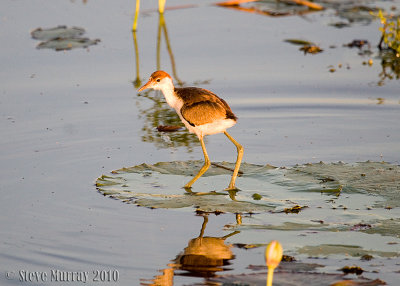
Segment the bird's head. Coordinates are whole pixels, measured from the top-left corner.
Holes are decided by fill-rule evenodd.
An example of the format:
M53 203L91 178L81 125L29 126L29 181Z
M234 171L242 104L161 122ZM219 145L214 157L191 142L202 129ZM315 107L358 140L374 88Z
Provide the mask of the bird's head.
M162 90L168 88L168 89L173 88L173 81L170 75L167 73L163 71L157 71L152 73L147 83L141 87L138 91L139 92L144 90L150 88L157 90Z

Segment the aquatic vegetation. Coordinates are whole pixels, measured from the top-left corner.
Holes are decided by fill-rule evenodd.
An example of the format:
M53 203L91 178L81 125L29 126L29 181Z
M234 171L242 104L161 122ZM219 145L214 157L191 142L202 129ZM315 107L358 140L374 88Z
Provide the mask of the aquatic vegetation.
M42 28L38 28L32 31L31 34L32 38L38 40L44 41L51 40L59 38L77 38L81 36L85 33L84 29L80 27L72 27L68 28L67 26L56 26L58 27L44 29Z
M380 50L387 49L392 50L396 55L396 57L400 57L400 16L390 15L379 10L379 11L375 16L379 18L381 23L384 26L379 28L381 32L381 38L378 46Z
M310 46L304 46L299 49L304 52L304 54L310 53L308 54L315 54L320 53L324 50L319 47L314 45Z
M335 163L326 164L322 163L300 165L291 167L279 168L268 165L242 164L241 169L240 185L245 189L234 192L223 191L227 179L230 175L235 164L226 162L214 163L195 189L188 192L182 188L182 183L202 165L202 161L175 161L152 164L143 164L113 171L110 175L103 175L97 179L96 184L98 191L105 196L130 204L155 209L160 208L193 212L199 215L230 213L236 214L236 223L225 225L223 230L229 234L221 238L211 238L203 237L192 239L185 249L163 273L179 270L208 276L211 282L222 283L245 283L253 285L265 285L267 274L266 267L261 268L249 267L249 271L262 271L255 273L248 273L237 275L214 275L216 271L221 271L223 261L234 259L231 247L250 251L263 247L266 233L284 239L286 245L290 245L288 251L301 257L331 258L335 259L344 257L354 261L346 263L362 263L364 258L371 257L389 267L393 267L393 261L399 257L398 246L387 242L399 243L400 220L395 218L399 213L399 196L400 166L381 162L366 162L353 164ZM349 278L344 274L337 271L324 273L314 272L315 267L325 267L306 264L289 259L293 262L281 262L274 272L274 284L279 285L333 285ZM356 285L384 285L383 281L359 277L351 280ZM205 259L216 264L197 264ZM205 244L220 252L217 253L203 247ZM237 233L229 242L225 242L225 238ZM361 265L367 272L371 272L367 265ZM281 260L276 257L274 266ZM166 275L156 276L154 281Z
M294 45L297 45L302 46L298 49L304 52L304 54L310 53L311 54L315 54L320 53L324 50L320 48L320 47L313 43L309 41L298 39L286 39L284 41Z
M269 1L247 0L230 0L216 3L217 6L236 9L241 11L253 13L263 14L271 16L278 16L285 15L285 13L290 13L289 10L293 10L293 8L287 9L288 11L281 13L275 13L271 10L266 9L265 4ZM300 7L308 8L310 10L323 10L324 8L322 5L312 2L305 0L286 0L284 1L278 1L282 4L289 6L297 5ZM244 7L240 5L246 3L250 3L255 1L258 5L250 7Z
M270 224L263 222L256 224L244 224L232 226L237 230L260 229L295 231L307 230L320 231L346 231L376 234L396 237L400 226L399 221L392 218L400 204L399 192L400 170L399 166L381 162L365 162L354 164L335 163L327 164L322 163L301 165L288 168L278 168L268 165L242 164L240 182L247 189L234 192L223 191L223 186L229 176L234 165L226 162L214 163L204 175L203 182L209 181L207 177L213 176L212 182L215 186L202 183L198 188L188 192L181 188L182 182L195 173L203 161L176 161L174 162L161 162L154 164L143 164L114 171L110 174L99 177L96 182L97 189L102 194L127 203L150 208L187 209L194 209L198 212L231 213L266 213L278 215L295 216L302 214L303 219L295 221L283 219ZM329 214L337 219L327 222L323 218ZM392 213L387 212L390 207Z
M352 274L361 275L364 271L361 267L357 266L345 266L339 270L346 274Z
M276 285L297 285L320 286L324 286L328 285L333 286L370 286L387 285L384 281L377 279L373 280L362 277L358 277L353 279L345 279L345 275L343 274L304 272L299 271L279 271L275 277ZM220 283L216 285L265 285L265 280L266 272L259 272L255 273L230 275L225 275L210 279L213 282Z
M331 255L344 255L348 257L361 257L365 255L374 255L382 257L390 258L394 258L399 257L400 254L396 252L381 251L373 250L366 250L359 246L355 245L328 244L319 244L321 245L309 246L305 246L298 249L298 254L306 254L310 256L317 257L315 256L321 257L325 257Z
M400 16L386 13L380 10L376 13L370 13L375 17L379 19L382 25L379 29L381 33L381 37L378 46L380 53L379 55L381 59L382 72L378 74L380 79L377 84L381 86L384 85L386 79L392 80L393 79L400 79Z
M91 39L84 37L80 37L85 33L85 29L78 27L56 26L58 27L44 29L42 28L38 28L32 31L31 34L32 38L38 40L42 41L37 45L37 49L52 49L56 51L62 51L69 50L77 48L87 48L92 45L95 45L101 41L98 39Z

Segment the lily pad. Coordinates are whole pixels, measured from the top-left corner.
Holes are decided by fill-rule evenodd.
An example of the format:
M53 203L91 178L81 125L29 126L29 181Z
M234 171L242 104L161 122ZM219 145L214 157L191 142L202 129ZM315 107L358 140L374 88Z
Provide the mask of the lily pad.
M281 261L279 265L275 270L275 271L280 272L295 272L299 273L310 272L315 272L317 269L325 267L324 265L313 263L307 263L290 261L290 262L285 261ZM250 265L246 268L256 271L265 271L268 269L266 265Z
M58 27L44 29L42 28L38 28L32 31L31 34L32 38L38 40L45 41L62 38L66 38L70 39L77 38L81 36L85 33L85 29L78 27L72 27L68 28L67 26L56 26Z
M400 237L400 218L392 218L394 219L390 219L378 221L373 225L374 226L361 231L370 234L376 234L376 233L380 234L384 236L389 236Z
M313 182L316 180L326 181L333 186L342 186L341 193L363 193L371 195L381 196L385 198L386 202L377 203L373 206L379 207L383 207L389 204L392 207L400 207L400 166L382 162L364 162L355 164L336 163L328 164L321 163L299 166L289 169L287 176L298 181Z
M355 245L344 245L324 244L313 246L305 246L297 250L299 254L306 254L310 256L320 256L339 255L343 255L355 257L361 257L365 255L371 255L383 257L388 257L390 258L395 257L399 257L400 253L394 252L377 251L371 250L366 250L359 246Z
M275 272L273 283L280 286L295 286L299 285L320 286L332 285L345 279L345 275L341 274L315 273L307 273L285 272ZM267 272L263 272L261 273L257 273L233 275L226 275L211 279L212 282L220 283L223 285L235 285L264 286L266 283ZM339 285L355 285L363 286L386 285L386 283L382 281L366 279L367 278L359 278L346 281L350 284L336 284Z
M285 211L301 205L310 205L299 201L293 196L294 192L320 193L333 194L336 198L342 194L366 194L369 202L376 207L384 207L390 202L391 207L400 207L400 200L398 194L400 190L400 167L385 163L367 162L355 164L326 164L322 163L297 166L290 168L281 168L243 163L241 167L242 174L241 179L246 190L233 193L221 191L225 188L221 185L220 191L203 185L200 192L185 192L181 187L202 167L203 161L178 162L160 162L153 165L143 164L113 171L111 175L98 178L96 185L99 191L104 194L131 203L152 208L176 208L195 207L199 210L204 211L232 212L236 213L241 212ZM202 179L212 176L215 178L206 180L218 184L229 181L229 177L234 166L232 163L222 162L211 166ZM356 207L359 202L356 198L352 206L353 200L348 200L349 206L342 208ZM256 192L258 200L253 199ZM302 201L309 201L314 199L310 198ZM291 201L284 200L292 197ZM375 199L370 195L376 195Z
M69 50L77 48L86 48L92 45L96 45L101 40L97 39L92 39L81 37L86 31L82 28L78 27L56 26L58 27L44 29L42 28L38 28L31 32L32 39L41 40L42 42L37 45L37 49L52 49L56 51L62 51Z
M307 1L298 1L290 0L277 2L273 0L264 0L262 1L238 1L237 3L233 3L233 1L225 1L217 3L218 6L226 8L233 9L243 12L252 13L256 13L262 15L274 17L282 16L286 16L310 13L324 8L320 5L313 2L311 3ZM247 3L240 3L245 2Z
M99 191L105 195L122 200L127 203L131 203L150 208L184 208L191 207L203 212L225 212L236 213L241 212L245 213L262 212L273 210L276 204L260 200L256 202L251 195L244 192L230 192L210 190L199 192L185 192L176 177L178 175L185 177L192 176L202 165L203 161L189 161L187 162L161 162L153 165L143 164L128 168L123 168L112 172L113 176L102 176L97 180L96 185ZM229 169L234 165L224 162L213 164L204 176L229 176L231 172ZM249 174L265 169L273 168L273 167L244 164L241 167Z

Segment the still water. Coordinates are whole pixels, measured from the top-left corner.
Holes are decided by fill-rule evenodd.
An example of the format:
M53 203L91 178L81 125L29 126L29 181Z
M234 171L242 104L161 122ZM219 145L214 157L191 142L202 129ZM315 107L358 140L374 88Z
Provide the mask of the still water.
M273 17L213 6L213 1L185 1L190 7L167 9L163 19L157 14L157 1L142 1L137 33L131 33L135 5L134 1L6 1L0 4L1 37L0 144L1 237L0 256L1 285L59 285L61 280L81 284L86 276L87 282L105 285L138 285L164 278L178 285L203 284L205 279L175 266L198 245L199 237L209 237L208 242L224 262L214 270L220 275L250 273L249 265L264 265L263 246L247 249L243 245L260 245L279 238L286 252L304 262L316 262L309 258L320 245L342 245L345 249L324 252L323 271L337 273L342 266L357 264L368 270L364 277L383 279L390 285L396 285L399 259L394 253L400 253L398 236L347 231L338 236L332 231L319 233L318 240L302 226L302 215L268 214L238 217L234 214L199 216L190 208L178 210L140 208L101 196L94 185L96 178L113 170L146 163L185 161L202 159L201 148L196 138L182 130L175 133L158 133L155 126L179 124L158 93L152 92L139 96L136 90L156 68L170 72L177 84L203 86L228 101L240 121L229 132L245 147L244 162L257 165L290 166L312 162L335 162L384 161L399 165L400 143L400 113L399 81L388 77L391 71L381 65L376 45L379 41L379 23L375 21L350 21L332 7L319 12ZM32 38L30 33L37 28L52 28L61 25L81 27L86 31L83 37L100 40L96 45L64 51L36 47L41 42ZM222 135L214 135L205 140L211 161L235 161L235 147ZM325 51L316 55L305 54L285 39L311 40ZM344 46L356 39L366 39L371 45L371 53ZM360 253L372 254L377 260L361 263L359 256L349 254L355 248ZM341 223L330 209L323 221L335 227ZM210 188L223 182L205 176L198 184ZM392 215L395 223L388 228L398 228L398 206L390 214L388 209L382 218ZM390 8L399 2L368 2L364 5ZM298 195L286 199L271 192L267 196L273 200L300 199ZM354 225L363 221L348 213L348 222ZM305 213L318 216L317 206L312 205ZM167 1L167 7L182 6L182 1ZM238 178L237 186L246 191L245 179ZM337 28L332 23L351 22L349 27ZM291 231L281 230L289 224ZM368 268L370 264L386 266ZM373 65L362 64L372 59Z

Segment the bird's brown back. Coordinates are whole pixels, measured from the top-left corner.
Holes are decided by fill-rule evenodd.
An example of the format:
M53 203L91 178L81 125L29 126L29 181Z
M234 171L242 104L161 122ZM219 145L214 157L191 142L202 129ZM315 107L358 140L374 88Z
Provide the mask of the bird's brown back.
M223 119L230 119L237 120L237 118L232 111L228 104L222 99L215 94L208 90L200 88L194 87L186 87L182 88L175 88L175 93L179 98L183 100L184 104L181 109L181 114L190 125L195 126L201 125L213 122L213 121Z

